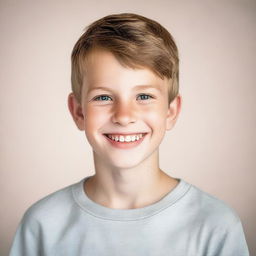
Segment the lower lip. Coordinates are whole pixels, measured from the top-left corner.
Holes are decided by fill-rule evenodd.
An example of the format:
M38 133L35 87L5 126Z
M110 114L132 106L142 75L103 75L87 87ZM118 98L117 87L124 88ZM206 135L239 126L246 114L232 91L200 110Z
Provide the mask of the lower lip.
M133 148L137 146L142 143L142 142L147 134L144 134L143 137L136 141L127 142L123 142L115 141L111 139L105 135L104 135L111 144L113 146L120 149L128 149Z

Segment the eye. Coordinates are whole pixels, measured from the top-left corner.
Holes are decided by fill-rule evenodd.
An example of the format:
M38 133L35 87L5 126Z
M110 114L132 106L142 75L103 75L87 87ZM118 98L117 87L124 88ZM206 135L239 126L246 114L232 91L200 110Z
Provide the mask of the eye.
M154 97L150 96L152 95L145 94L140 94L139 97L141 97L142 100L147 100Z
M97 101L106 101L108 97L109 99L110 97L106 95L101 95L99 96L98 96L92 100Z

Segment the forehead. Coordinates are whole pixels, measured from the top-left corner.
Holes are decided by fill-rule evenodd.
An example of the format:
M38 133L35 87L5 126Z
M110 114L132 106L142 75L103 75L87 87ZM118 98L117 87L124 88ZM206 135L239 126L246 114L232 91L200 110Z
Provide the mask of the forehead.
M128 89L140 85L148 85L156 88L161 91L165 91L166 87L167 80L166 78L163 80L147 67L132 68L123 66L115 57L111 52L103 49L90 51L90 53L87 56L84 64L84 68L83 87L89 90L94 87L115 86L118 90L118 87L123 90Z

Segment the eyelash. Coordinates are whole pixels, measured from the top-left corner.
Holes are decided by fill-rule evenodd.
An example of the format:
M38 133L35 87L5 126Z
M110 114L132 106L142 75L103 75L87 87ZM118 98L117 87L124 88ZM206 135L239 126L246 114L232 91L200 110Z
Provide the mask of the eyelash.
M98 98L105 97L110 97L106 95L101 95L96 97L92 100L97 101L102 101L97 99L100 99Z
M95 101L106 101L104 100L98 100L99 98L103 97L107 97L111 98L107 95L100 95L93 99ZM141 94L138 96L148 96L149 98L145 100L147 100L153 98L151 95L145 94Z

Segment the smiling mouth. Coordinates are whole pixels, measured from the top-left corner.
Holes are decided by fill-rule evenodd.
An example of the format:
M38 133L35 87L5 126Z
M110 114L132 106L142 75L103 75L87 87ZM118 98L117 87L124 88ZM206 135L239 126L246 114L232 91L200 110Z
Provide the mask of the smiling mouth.
M148 133L138 133L134 134L125 135L109 134L104 134L107 138L114 142L126 143L130 143L139 141Z

